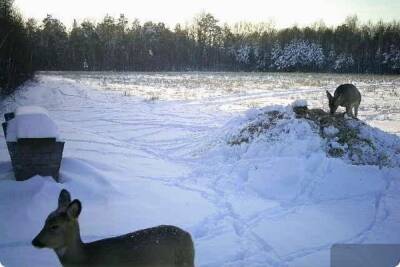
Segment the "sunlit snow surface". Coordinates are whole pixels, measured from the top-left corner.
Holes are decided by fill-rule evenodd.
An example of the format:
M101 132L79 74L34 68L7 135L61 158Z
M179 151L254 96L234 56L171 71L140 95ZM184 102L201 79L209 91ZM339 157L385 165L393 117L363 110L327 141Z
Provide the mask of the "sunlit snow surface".
M255 108L276 105L286 106L298 99L305 99L311 107L327 107L325 90L333 91L339 83L352 82L360 89L363 98L359 113L359 118L389 133L400 135L400 76L363 76L316 74L176 73L40 73L35 83L29 83L14 96L4 100L0 105L2 113L23 105L39 105L45 107L58 125L61 136L66 142L61 170L61 185L39 176L24 182L15 182L3 135L0 144L0 262L6 266L59 266L55 253L47 249L37 250L30 245L31 240L40 230L48 213L56 207L56 202L60 188L66 188L84 204L80 220L82 237L86 242L160 224L175 224L191 232L196 246L196 266L329 266L329 248L334 243L400 243L400 168L384 168L350 165L341 159L327 158L319 135L305 121L298 121L288 126L290 130L275 140L258 139L251 143L232 147L227 144L227 138L238 131L257 112Z

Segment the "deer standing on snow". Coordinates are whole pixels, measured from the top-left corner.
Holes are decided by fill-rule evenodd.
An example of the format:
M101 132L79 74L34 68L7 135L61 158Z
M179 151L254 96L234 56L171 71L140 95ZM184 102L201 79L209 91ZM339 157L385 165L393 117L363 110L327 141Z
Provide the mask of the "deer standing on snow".
M71 198L69 192L64 189L60 193L58 201L58 208L47 217L44 227L37 236L33 239L32 243L35 247L42 248L46 247L53 249L64 267L134 267L132 266L145 267L194 267L194 247L190 234L174 226L160 226L137 231L124 235L100 240L89 243L82 243L79 228L78 217L82 208L81 202L76 199L71 202Z
M336 88L333 97L327 90L326 93L328 98L330 111L331 114L334 114L338 107L341 106L346 108L346 112L349 116L357 117L358 113L358 109L361 101L361 95L358 89L352 84L343 84ZM354 116L352 110L354 107Z

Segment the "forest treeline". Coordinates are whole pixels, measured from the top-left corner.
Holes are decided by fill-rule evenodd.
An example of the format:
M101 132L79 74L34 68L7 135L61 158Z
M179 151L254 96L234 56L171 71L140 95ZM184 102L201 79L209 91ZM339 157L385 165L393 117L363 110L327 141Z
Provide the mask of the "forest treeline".
M11 14L13 25L5 24L1 21L0 37L1 59L0 57L1 71L13 71L19 59L26 59L22 65L27 74L34 70L88 70L101 71L106 70L129 71L190 71L194 70L225 71L297 71L363 73L400 73L400 25L399 21L370 23L360 23L356 16L349 17L341 24L334 27L327 27L322 21L306 27L293 26L279 30L270 23L250 23L244 22L233 25L221 24L212 14L202 13L194 18L192 22L183 25L177 24L172 30L163 23L129 21L122 13L119 17L105 16L102 21L95 23L89 20L84 20L79 24L75 21L69 29L58 19L49 15L41 21L29 19L23 22L19 15ZM0 0L5 3L12 3L12 0ZM15 57L15 63L9 64ZM0 86L4 86L3 80Z
M19 85L33 76L34 68L32 58L34 50L34 46L27 30L27 26L22 17L13 7L11 0L0 0L0 95L10 93Z
M257 71L305 71L328 72L381 73L400 73L400 22L368 24L360 24L355 16L347 18L344 23L334 28L326 26L321 22L308 27L300 28L296 26L278 30L269 23L238 23L232 26L219 24L217 19L211 14L203 13L193 19L192 23L184 25L177 24L172 31L163 23L146 22L141 24L137 19L130 23L123 14L116 18L107 16L97 24L86 20L79 24L75 22L69 32L59 20L49 15L40 23L31 19L27 21L26 26L34 47L33 59L35 67L42 70L84 70L163 71L202 70Z

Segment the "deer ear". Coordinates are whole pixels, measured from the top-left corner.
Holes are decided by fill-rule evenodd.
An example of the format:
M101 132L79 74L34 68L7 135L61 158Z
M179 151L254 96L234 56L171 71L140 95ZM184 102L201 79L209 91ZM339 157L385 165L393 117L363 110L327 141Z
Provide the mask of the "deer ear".
M62 189L59 196L58 201L58 208L65 208L70 204L71 200L71 198L70 194L67 190L63 189Z
M333 98L329 91L326 90L326 94L329 100L331 100Z
M75 199L69 204L66 211L68 216L71 218L75 218L76 220L80 214L82 208L81 203L79 200Z

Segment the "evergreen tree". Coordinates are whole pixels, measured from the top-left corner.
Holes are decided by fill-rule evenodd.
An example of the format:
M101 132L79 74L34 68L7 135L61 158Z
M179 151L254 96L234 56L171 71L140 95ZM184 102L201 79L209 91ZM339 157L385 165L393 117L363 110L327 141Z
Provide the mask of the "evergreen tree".
M17 13L13 7L13 0L0 0L0 94L9 94L18 86L28 79L33 76L33 69L32 62L33 58L32 49L32 43L30 39L26 28L21 16Z
M21 83L33 69L48 70L110 70L135 71L206 70L247 71L298 71L376 73L399 73L400 27L399 21L361 24L356 16L350 16L341 24L336 27L328 27L321 21L302 28L295 26L277 30L271 22L263 23L240 22L231 26L227 24L221 25L211 13L203 13L196 16L192 22L184 25L177 24L172 31L163 23L133 21L132 23L122 14L116 18L108 15L98 24L86 20L80 23L75 20L69 32L59 20L49 15L40 24L31 18L25 23L12 7L12 0L0 0L2 25L0 29L1 75L1 87ZM21 73L17 75L15 69L17 57ZM14 51L26 51L26 54ZM14 77L12 81L7 77Z

